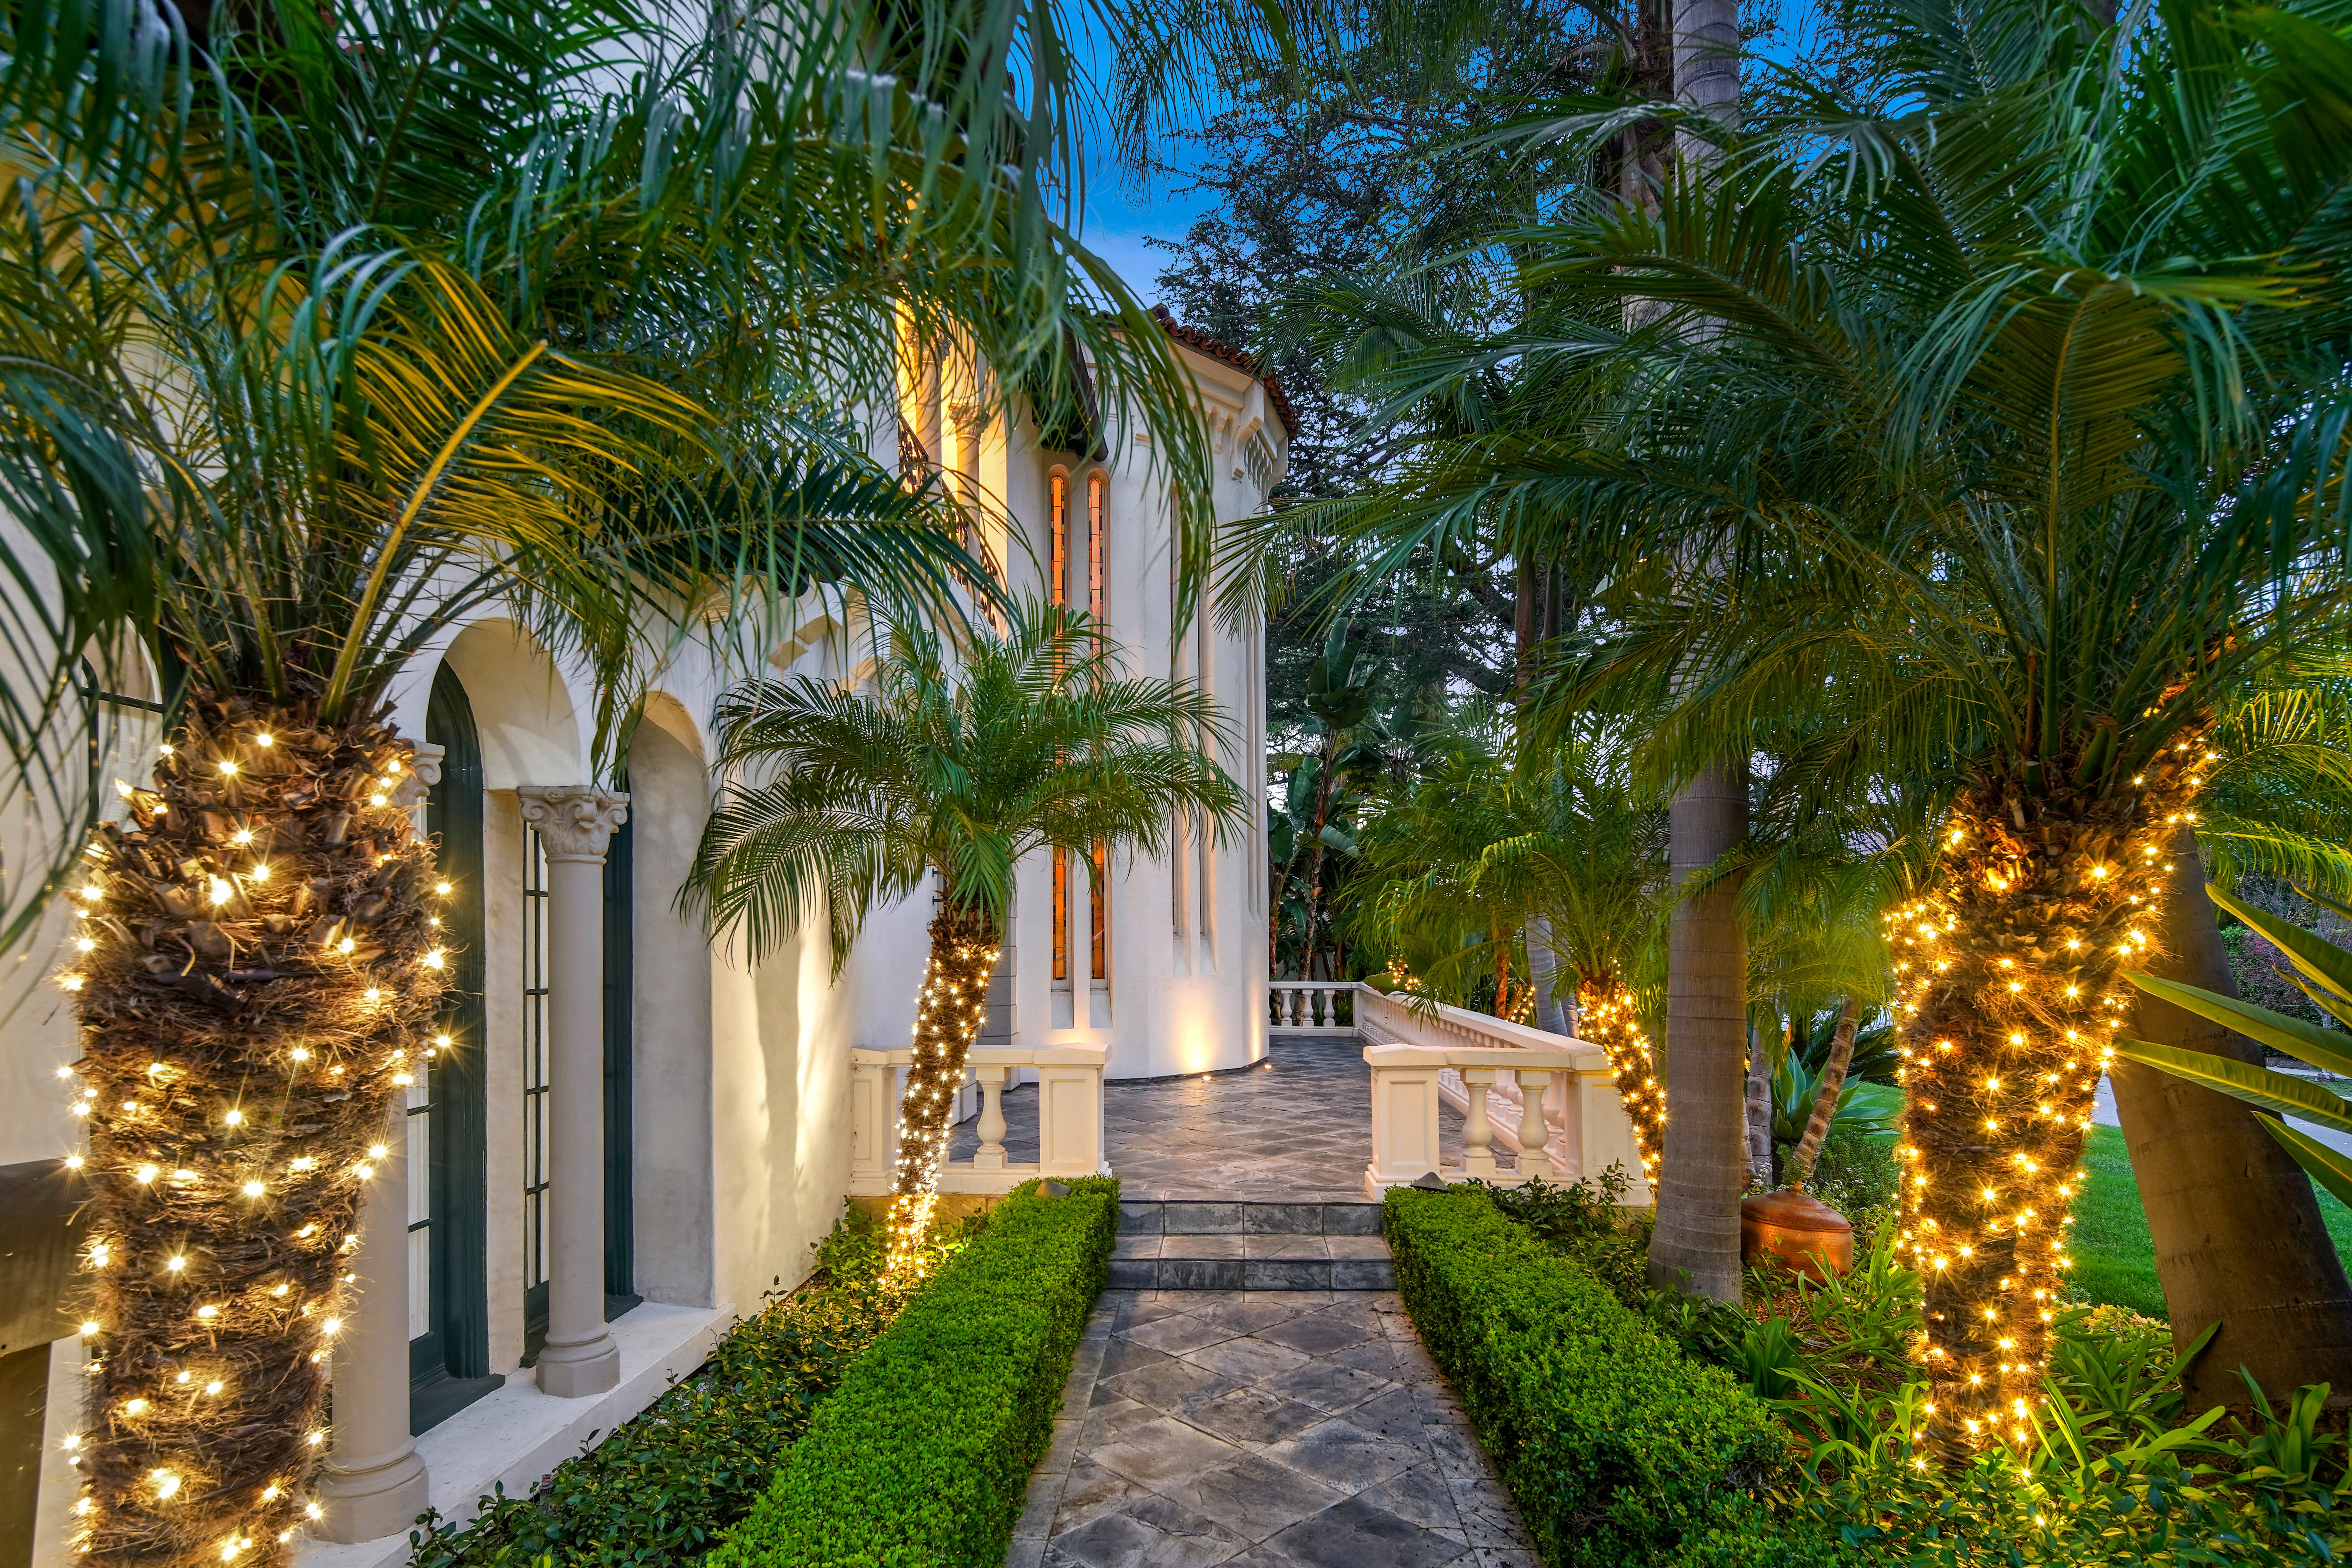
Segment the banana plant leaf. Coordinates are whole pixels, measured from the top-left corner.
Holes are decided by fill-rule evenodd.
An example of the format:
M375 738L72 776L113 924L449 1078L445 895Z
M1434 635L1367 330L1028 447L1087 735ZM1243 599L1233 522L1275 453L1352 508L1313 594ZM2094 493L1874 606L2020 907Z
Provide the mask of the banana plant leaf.
M2208 1053L2127 1039L2117 1039L2115 1048L2117 1055L2209 1087L2259 1108L2282 1115L2289 1115L2352 1133L2352 1106L2326 1087L2300 1078Z
M2311 1179L2348 1205L2352 1205L2352 1155L2326 1144L2278 1121L2266 1118L2261 1123L2286 1149Z
M2322 1069L2343 1077L2352 1074L2352 1037L2252 1004L2197 987L2137 972L2126 972L2124 977L2141 991L2213 1021Z
M2334 993L2339 1003L2352 1001L2352 953L2270 912L2248 905L2218 888L2208 888L2213 901L2279 948L2309 982L2314 982Z

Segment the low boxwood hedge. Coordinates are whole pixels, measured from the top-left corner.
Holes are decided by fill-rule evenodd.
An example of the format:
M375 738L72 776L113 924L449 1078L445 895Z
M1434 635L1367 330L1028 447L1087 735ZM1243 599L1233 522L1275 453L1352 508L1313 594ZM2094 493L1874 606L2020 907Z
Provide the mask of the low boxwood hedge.
M1034 1465L1046 1447L1079 1336L1103 1281L1119 1219L1115 1179L1077 1180L1059 1197L1025 1184L991 1212L985 1226L856 1363L750 1513L707 1560L707 1568L905 1568L958 1565L995 1568L1003 1562Z
M1402 1300L1433 1358L1454 1383L1488 1452L1495 1457L1547 1563L1591 1568L1667 1563L1683 1545L1753 1510L1748 1500L1789 1465L1788 1440L1764 1405L1721 1370L1688 1360L1585 1268L1549 1251L1476 1189L1390 1191L1383 1214Z
M878 1228L844 1224L819 1248L817 1276L804 1288L736 1325L716 1348L710 1361L597 1446L562 1463L529 1495L509 1496L501 1486L463 1524L430 1513L412 1538L412 1568L624 1568L696 1562L744 1513L849 1368L889 1322L896 1301L879 1282L885 1247Z

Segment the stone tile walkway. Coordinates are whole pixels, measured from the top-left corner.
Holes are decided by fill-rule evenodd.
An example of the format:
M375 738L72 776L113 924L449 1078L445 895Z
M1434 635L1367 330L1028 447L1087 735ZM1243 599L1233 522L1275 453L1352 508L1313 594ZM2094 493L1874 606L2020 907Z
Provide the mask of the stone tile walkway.
M1008 1568L1271 1568L1277 1564L1335 1568L1538 1568L1516 1508L1392 1293L1105 1291L1083 1339L1052 1447L1037 1471L1007 1560Z
M1274 1037L1266 1060L1250 1068L1201 1077L1108 1082L1104 1091L1105 1152L1129 1199L1362 1200L1362 1174L1370 1158L1370 1072L1352 1037ZM1037 1159L1034 1086L1024 1086L1003 1096L1008 1159L1020 1163ZM1448 1106L1441 1109L1441 1155L1446 1163L1460 1163L1462 1118ZM974 1118L955 1128L949 1158L966 1161L977 1145Z

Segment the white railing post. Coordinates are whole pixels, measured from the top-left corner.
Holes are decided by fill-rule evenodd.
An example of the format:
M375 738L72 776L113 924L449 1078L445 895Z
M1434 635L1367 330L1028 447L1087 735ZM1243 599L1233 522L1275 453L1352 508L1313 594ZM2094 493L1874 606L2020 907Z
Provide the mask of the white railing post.
M1465 1153L1463 1170L1465 1176L1491 1181L1498 1173L1492 1150L1493 1128L1487 1107L1487 1097L1497 1068L1468 1067L1459 1069L1467 1090L1469 1104L1464 1130Z
M851 1157L850 1193L858 1195L878 1195L889 1190L895 1160L896 1100L891 1091L896 1074L887 1051L853 1050L850 1091Z
M1003 1141L1006 1131L1002 1098L1009 1069L1003 1066L982 1066L972 1068L979 1089L980 1102L976 1129L979 1142L972 1161L975 1170L1003 1170L1007 1161Z
M1580 1144L1580 1173L1586 1179L1597 1179L1613 1164L1621 1166L1629 1180L1623 1202L1630 1206L1643 1206L1655 1202L1644 1176L1642 1160L1614 1075L1603 1064L1599 1070L1580 1070L1577 1075L1576 1098Z
M1437 1079L1443 1055L1403 1047L1367 1047L1364 1054L1371 1072L1372 1158L1366 1173L1366 1190L1376 1199L1386 1186L1407 1184L1441 1168Z
M1038 1072L1039 1175L1053 1177L1085 1176L1108 1173L1102 1156L1102 1082L1106 1051L1100 1047L1041 1049L1030 1054Z

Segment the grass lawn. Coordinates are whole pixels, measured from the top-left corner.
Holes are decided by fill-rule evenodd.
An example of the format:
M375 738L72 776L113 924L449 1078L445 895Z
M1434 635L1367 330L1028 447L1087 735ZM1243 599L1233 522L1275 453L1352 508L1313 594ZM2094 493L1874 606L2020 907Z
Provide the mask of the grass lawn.
M2090 1179L2074 1211L2074 1279L2085 1299L2095 1302L2111 1302L2157 1319L2168 1317L2165 1300L2158 1280L2150 1236L2121 1130L2102 1124L2092 1129L2084 1154ZM2324 1219L2340 1254L2352 1261L2352 1210L2324 1191L2317 1194Z

